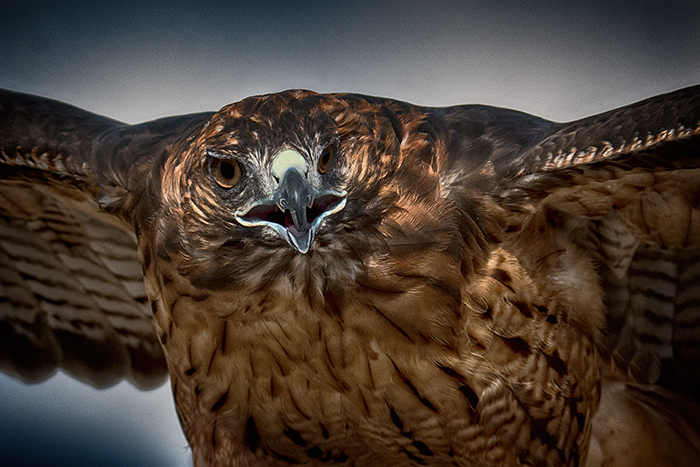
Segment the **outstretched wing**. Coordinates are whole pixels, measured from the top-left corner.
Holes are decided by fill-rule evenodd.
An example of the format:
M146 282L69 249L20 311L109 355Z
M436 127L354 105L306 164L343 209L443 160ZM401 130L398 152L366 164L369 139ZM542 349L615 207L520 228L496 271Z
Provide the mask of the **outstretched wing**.
M653 98L596 116L569 123L552 125L537 143L524 146L507 160L495 160L494 165L500 180L499 193L504 204L521 209L547 209L564 216L552 216L553 227L568 229L572 237L598 261L608 308L608 327L603 345L616 367L638 380L661 384L678 392L697 397L700 378L700 85Z
M131 126L55 101L2 90L0 97L0 298L0 370L28 381L38 381L49 377L58 367L95 386L107 386L125 378L143 388L158 386L167 376L163 355L154 330L132 227L114 209L120 197L139 181L133 174L148 167L156 156L189 130L203 125L209 114L175 117Z
M607 324L600 347L604 359L601 404L592 424L592 439L587 465L695 464L700 457L700 427L697 422L700 380L700 85L663 95L596 116L569 123L556 123L502 109L463 106L443 110L454 140L465 150L452 152L454 159L448 172L462 190L473 190L471 180L482 180L474 168L489 175L490 186L476 188L495 196L510 215L504 227L515 232L535 213L545 213L546 225L537 228L560 229L596 262L605 298ZM656 386L640 384L652 382L693 399L686 399Z

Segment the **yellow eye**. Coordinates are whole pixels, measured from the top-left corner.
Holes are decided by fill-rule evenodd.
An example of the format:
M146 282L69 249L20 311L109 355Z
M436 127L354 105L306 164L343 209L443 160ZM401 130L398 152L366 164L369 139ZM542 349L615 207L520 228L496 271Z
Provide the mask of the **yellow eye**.
M212 158L210 168L211 174L215 182L221 187L225 189L233 188L241 179L242 173L239 163L234 160L227 160L215 158Z
M335 153L335 147L332 145L328 145L324 150L319 159L318 164L318 169L319 173L323 174L327 172L333 160Z

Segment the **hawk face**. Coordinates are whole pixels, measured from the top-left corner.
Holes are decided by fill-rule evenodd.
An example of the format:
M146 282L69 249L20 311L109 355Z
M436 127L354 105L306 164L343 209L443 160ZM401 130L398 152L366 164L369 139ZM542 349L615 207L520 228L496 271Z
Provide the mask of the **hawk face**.
M199 169L209 173L209 191L234 217L239 224L248 228L256 238L268 239L280 237L299 253L307 253L317 231L326 217L339 211L345 206L347 193L343 188L344 183L342 157L338 150L339 138L334 119L316 107L299 108L306 102L296 95L290 100L286 95L267 98L251 99L225 107L209 122L196 146L196 152L203 155Z
M348 190L348 180L352 175L351 146L341 139L339 124L330 113L337 112L333 99L309 92L292 91L272 96L253 97L224 107L210 119L201 132L184 141L181 148L175 148L163 165L163 182L160 187L161 213L158 220L164 252L171 259L182 258L191 280L207 288L240 279L249 267L241 263L242 256L250 260L250 266L267 260L288 262L294 257L328 246L342 229L348 228L347 221L353 215L338 216L348 203L356 204Z

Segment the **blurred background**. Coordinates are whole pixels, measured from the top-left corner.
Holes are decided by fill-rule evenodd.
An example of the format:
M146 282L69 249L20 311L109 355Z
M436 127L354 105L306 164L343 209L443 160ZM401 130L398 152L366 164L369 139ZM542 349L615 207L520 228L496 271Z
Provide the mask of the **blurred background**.
M575 3L552 1L363 1L312 2L220 1L119 2L73 1L49 2L3 0L0 4L0 87L51 97L131 124L168 115L216 109L250 95L274 92L290 88L306 88L321 92L350 92L384 96L430 106L477 103L513 108L558 121L577 119L700 82L700 3L695 0L634 1L588 0ZM190 453L178 424L168 383L153 391L139 391L125 382L100 391L60 373L42 384L28 385L0 373L0 465L64 466L94 465L191 466Z

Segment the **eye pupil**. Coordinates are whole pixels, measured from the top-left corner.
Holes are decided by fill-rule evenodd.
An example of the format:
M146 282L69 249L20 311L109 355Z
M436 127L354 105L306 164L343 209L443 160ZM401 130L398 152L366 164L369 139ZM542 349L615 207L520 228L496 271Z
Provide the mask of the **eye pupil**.
M333 160L335 152L335 146L331 145L326 147L319 159L318 168L319 172L322 174L328 171Z
M210 167L211 175L215 182L221 187L225 189L228 189L232 188L240 181L242 174L240 166L238 162L234 160L224 160L216 158L212 158Z
M232 179L235 175L235 169L231 163L225 162L221 162L220 165L220 170L221 174L224 178L228 180Z

